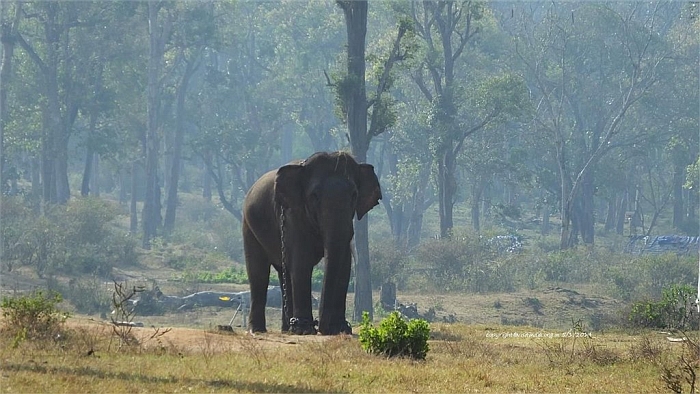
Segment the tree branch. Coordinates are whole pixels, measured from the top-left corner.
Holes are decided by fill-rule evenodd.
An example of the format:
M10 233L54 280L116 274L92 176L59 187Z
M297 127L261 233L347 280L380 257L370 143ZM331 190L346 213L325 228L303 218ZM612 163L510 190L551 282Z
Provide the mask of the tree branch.
M21 33L17 32L16 37L17 41L20 45L27 53L34 62L40 69L45 76L47 72L47 67L43 60L40 57L31 46L31 45L27 43Z

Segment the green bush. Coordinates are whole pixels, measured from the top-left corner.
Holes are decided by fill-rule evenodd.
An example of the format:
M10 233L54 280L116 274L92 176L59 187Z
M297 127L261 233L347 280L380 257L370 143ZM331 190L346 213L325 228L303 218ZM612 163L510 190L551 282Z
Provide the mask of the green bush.
M695 290L692 286L684 285L672 285L663 289L661 300L657 302L651 301L644 301L633 304L629 317L630 323L636 327L688 330L688 329L697 330L700 325L697 313L694 313Z
M43 339L54 338L60 332L62 325L68 317L68 314L57 309L57 305L63 300L60 294L53 292L45 294L41 291L37 291L28 295L24 295L15 297L4 297L1 303L5 329L14 337L15 346L25 340Z
M359 336L359 340L363 349L368 352L374 354L380 354L389 357L408 357L420 360L424 360L429 350L428 340L430 333L429 325L426 320L418 319L412 319L407 323L403 320L398 312L394 311L387 317L381 321L378 329L372 325L367 312L363 312L363 320L360 327Z

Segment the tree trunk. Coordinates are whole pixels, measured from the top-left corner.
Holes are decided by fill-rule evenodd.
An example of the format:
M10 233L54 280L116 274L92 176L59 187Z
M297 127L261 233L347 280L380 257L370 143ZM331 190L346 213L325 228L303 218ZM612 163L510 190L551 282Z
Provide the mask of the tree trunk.
M100 155L96 153L93 156L92 174L90 183L91 185L92 194L97 197L101 196L100 195L100 186L99 188L100 178L99 176L100 172Z
M118 172L119 184L119 203L121 204L125 204L127 200L128 191L126 183L127 182L126 175L126 170L122 168L120 168Z
M680 228L685 220L685 215L683 193L683 186L686 179L686 170L685 166L682 166L677 163L674 164L673 183L673 216L672 223L675 228Z
M550 208L548 203L544 203L542 206L541 215L542 215L542 219L540 231L541 235L545 236L549 234L550 221Z
M697 190L689 190L687 197L687 212L688 212L686 216L687 220L691 223L695 222L698 218L698 207L700 204L700 193L697 192Z
M407 230L407 246L410 248L417 246L420 242L420 240L422 229L423 216L425 211L433 202L426 203L425 194L426 189L430 180L430 172L429 167L426 166L420 173L419 182L414 188L409 222Z
M14 51L16 37L16 32L19 24L21 2L16 2L14 6L14 15L11 24L2 24L0 34L0 40L3 49L2 58L2 62L0 65L0 187L4 187L6 181L5 164L6 160L4 142L4 135L5 123L7 120L7 90L12 72L12 59ZM8 9L7 2L0 3L0 15L3 15L6 9Z
M617 204L617 199L615 195L607 199L607 205L605 225L605 231L611 231L615 226L615 220L617 216L616 214Z
M202 169L202 194L203 198L207 201L211 201L212 197L212 192L211 183L212 179L206 164L205 162ZM210 157L206 160L211 160L210 154L208 150L204 152L204 155L208 155Z
M91 113L88 134L88 140L86 146L86 155L81 186L81 195L85 196L89 195L94 161L94 142L96 131L96 123L97 117L95 113Z
M94 154L89 143L87 147L86 157L84 163L84 168L81 185L81 196L88 196L90 191L90 181L92 173L92 166L94 162L93 158Z
M455 159L451 149L448 149L444 151L438 164L438 184L440 223L440 234L441 238L450 238L454 226L453 219L454 196L456 191L455 168Z
M41 178L42 164L40 156L33 156L31 159L31 193L33 205L33 209L35 212L39 212L41 207L41 201L42 191Z
M338 1L338 5L343 9L346 24L347 40L347 75L349 90L344 98L345 112L352 152L356 159L360 162L366 161L366 156L369 145L369 137L367 131L368 110L367 105L365 81L365 55L368 1L356 0L358 1ZM357 321L361 320L363 312L368 312L372 319L373 309L369 260L368 233L368 215L361 220L355 222L355 241L357 249L357 259L355 267L355 279L354 310L353 319Z
M147 91L147 122L145 148L145 165L146 185L142 218L143 235L142 244L145 249L150 249L150 241L157 236L158 229L161 225L160 218L160 187L158 176L159 145L160 141L159 131L160 121L159 117L161 97L160 82L165 41L169 34L169 20L164 21L162 26L159 22L158 17L162 3L154 1L148 1L149 42L149 54L147 78L148 82Z
M181 163L181 155L185 129L185 100L188 87L191 78L197 68L195 64L196 58L186 62L186 67L184 73L177 91L176 116L176 132L172 148L172 159L170 175L168 185L168 191L166 207L166 211L163 230L166 236L171 235L174 229L176 213L178 202L177 197Z
M579 227L582 239L585 244L592 245L594 242L595 209L594 200L594 182L593 171L591 170L584 174L580 190L581 191L580 214L580 225Z
M628 193L626 190L623 195L619 200L619 204L617 210L617 214L616 233L620 235L624 235L624 225L626 221L626 214L628 209L627 205L628 197Z
M132 162L131 177L131 187L130 210L130 234L136 234L138 230L138 222L137 201L137 197L138 183L137 179L138 165L136 161Z

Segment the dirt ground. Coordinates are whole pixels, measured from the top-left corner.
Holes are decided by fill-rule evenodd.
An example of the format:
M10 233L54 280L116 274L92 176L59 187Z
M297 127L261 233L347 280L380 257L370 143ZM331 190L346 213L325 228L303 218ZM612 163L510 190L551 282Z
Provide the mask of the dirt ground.
M515 326L531 326L549 330L567 330L579 321L587 331L597 331L619 324L623 304L614 299L597 295L595 289L582 287L555 287L504 293L476 294L439 294L397 293L397 301L405 305L414 304L419 314L433 316L432 321L437 322ZM133 328L135 336L147 339L153 335L156 328L162 330L169 328L173 330L162 337L180 348L194 348L215 340L220 342L217 347L241 347L241 338L246 331L242 312L235 315L235 308L219 307L205 307L153 316L136 316L133 320L142 323L144 327ZM177 271L164 269L148 270L143 267L135 267L129 270L116 270L116 279L150 287L156 282L164 294L182 296L198 291L209 290L227 292L246 291L248 286L224 284L185 284L171 280ZM277 308L267 308L268 333L255 338L267 346L290 346L307 341L324 341L327 336L303 337L283 335L279 333L281 310ZM26 271L1 272L0 285L3 296L38 288L46 288L46 281L36 277ZM93 316L82 316L74 313L71 324L104 326L104 330L111 330L109 311ZM234 333L217 332L217 326L231 324ZM100 283L106 294L111 294L113 283L106 281ZM353 310L353 293L348 295L348 314ZM375 302L379 301L379 292L372 295ZM71 305L65 304L69 311Z
M321 343L331 340L339 340L338 337L324 336L297 336L282 334L273 330L269 333L252 335L241 329L236 329L231 332L212 329L162 326L130 327L130 332L143 349L156 348L169 348L184 353L218 353L232 351L244 350L252 346L260 348L278 348L292 347L307 343ZM120 327L115 328L110 322L82 316L73 316L66 323L69 328L90 333L93 336L111 336L116 339L115 330L125 329ZM349 335L344 338L349 339Z

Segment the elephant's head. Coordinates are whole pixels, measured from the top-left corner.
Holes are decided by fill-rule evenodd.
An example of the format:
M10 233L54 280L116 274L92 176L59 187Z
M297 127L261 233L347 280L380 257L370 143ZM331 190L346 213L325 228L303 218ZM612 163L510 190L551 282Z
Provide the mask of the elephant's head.
M343 152L326 153L322 152L313 155L303 162L282 166L277 173L275 183L275 198L277 203L286 208L305 209L308 217L323 235L335 228L352 225L352 220L355 215L360 219L379 202L382 196L379 183L373 167L368 164L358 164L350 154Z

